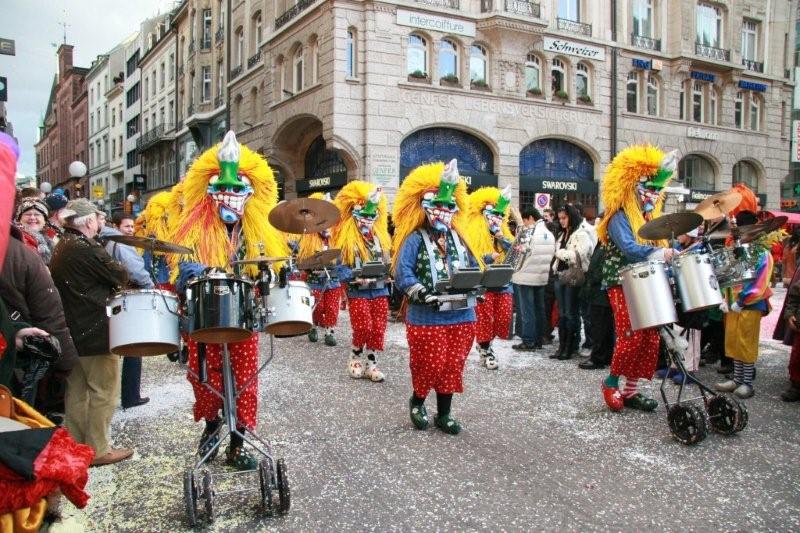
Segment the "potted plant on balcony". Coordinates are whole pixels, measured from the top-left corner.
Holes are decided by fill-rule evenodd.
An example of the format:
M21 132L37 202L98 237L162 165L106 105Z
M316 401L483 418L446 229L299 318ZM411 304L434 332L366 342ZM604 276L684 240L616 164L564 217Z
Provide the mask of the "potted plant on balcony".
M440 78L440 85L447 86L459 86L459 77L454 74L450 73Z
M415 82L425 81L430 82L430 79L426 73L420 70L416 70L408 74L408 81L417 81Z
M569 96L567 92L563 90L559 90L554 93L554 96L558 99L565 101L569 100Z
M529 88L526 92L526 93L529 97L533 97L537 98L542 96L542 90L538 87L532 87L534 88Z
M471 81L471 88L479 90L488 91L491 89L485 79L475 79Z
M581 103L588 105L592 105L592 101L591 97L587 94L583 94L579 96L578 97L578 101Z

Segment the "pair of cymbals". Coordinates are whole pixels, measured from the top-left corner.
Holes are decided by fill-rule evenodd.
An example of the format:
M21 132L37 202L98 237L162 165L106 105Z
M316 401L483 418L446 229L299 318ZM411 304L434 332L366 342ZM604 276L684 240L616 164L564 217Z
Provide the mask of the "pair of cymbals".
M788 217L786 216L777 216L769 219L763 222L747 226L741 227L741 242L746 243L752 242L764 235L770 233L779 229L786 224Z
M681 212L661 216L645 224L639 229L638 234L642 239L655 240L670 239L689 232L698 227L703 221L703 217L697 213L687 212Z
M281 202L269 212L268 221L276 228L287 233L298 234L317 233L336 225L340 218L340 212L333 203L323 200L308 198L300 198Z
M297 267L300 270L316 270L324 268L332 262L340 257L341 253L341 249L327 249L319 252L303 260L298 262Z
M193 254L192 249L176 244L152 238L136 236L120 235L111 235L103 238L107 239L106 240L139 248L150 251L154 253L181 254Z
M700 215L706 220L713 220L725 216L734 209L741 203L742 197L741 193L732 189L731 190L715 194L700 202L694 210L694 212Z

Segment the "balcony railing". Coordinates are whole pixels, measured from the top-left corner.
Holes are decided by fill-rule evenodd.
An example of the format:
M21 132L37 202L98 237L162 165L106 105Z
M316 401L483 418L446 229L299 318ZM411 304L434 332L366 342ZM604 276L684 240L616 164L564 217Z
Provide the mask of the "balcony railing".
M257 53L248 58L247 65L248 70L260 62L261 58L261 53L260 49Z
M295 18L302 12L313 4L314 4L315 0L299 0L299 2L275 19L275 31Z
M742 63L746 70L762 73L764 72L764 66L763 62L759 62L751 60L746 59L742 59Z
M165 139L167 133L169 133L175 130L174 126L171 124L160 124L138 137L136 145L138 150L144 150L164 139Z
M233 68L230 73L230 78L231 80L235 78L240 75L243 69L244 68L240 65Z
M592 33L592 26L593 25L567 19L557 18L557 29L586 36L591 37Z
M631 44L636 47L649 50L657 51L661 51L661 40L639 35L632 33L631 36Z
M215 42L218 43L224 41L225 34L224 29L223 27L219 27L216 32L215 35Z
M460 9L460 0L414 0L418 3L429 5L436 7L445 8L456 9L456 10Z
M215 108L218 108L222 106L223 104L224 96L222 95L218 95L214 100L214 104Z
M526 0L504 0L504 11L507 13L535 18L540 18L541 16L540 4ZM481 0L481 8L482 12L493 12L493 0Z
M713 59L720 61L730 61L730 50L718 48L700 43L696 43L695 53L696 55Z

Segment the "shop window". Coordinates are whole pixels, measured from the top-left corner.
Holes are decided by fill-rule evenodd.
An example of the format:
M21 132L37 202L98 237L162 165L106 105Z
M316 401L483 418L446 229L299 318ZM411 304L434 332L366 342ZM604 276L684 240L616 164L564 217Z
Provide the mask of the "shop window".
M428 72L427 45L427 40L417 34L413 34L408 36L407 69L407 74L419 77L426 77Z
M485 85L488 83L487 78L487 61L488 57L486 49L480 45L475 44L471 46L470 53L470 80L473 84L480 85Z
M440 79L448 79L451 81L457 81L458 77L458 47L454 42L448 39L444 39L439 43L438 66L438 74Z
M539 57L532 53L527 55L525 66L525 77L526 91L541 94L541 69Z

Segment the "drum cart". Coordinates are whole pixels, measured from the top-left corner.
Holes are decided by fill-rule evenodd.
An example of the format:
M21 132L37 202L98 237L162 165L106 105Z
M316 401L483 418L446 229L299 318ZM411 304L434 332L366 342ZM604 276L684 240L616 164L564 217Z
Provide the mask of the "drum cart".
M666 407L668 424L673 437L683 444L694 445L706 439L709 424L712 430L723 435L730 435L740 432L747 426L748 413L744 403L732 396L718 393L696 378L693 378L701 395L695 398L684 398L684 391L687 381L683 355L688 346L687 341L668 326L662 326L659 331L668 355L668 367L674 366L684 375L684 380L679 386L674 402L670 402L666 388L667 374L661 380L660 393ZM697 400L703 400L702 409L698 404Z

